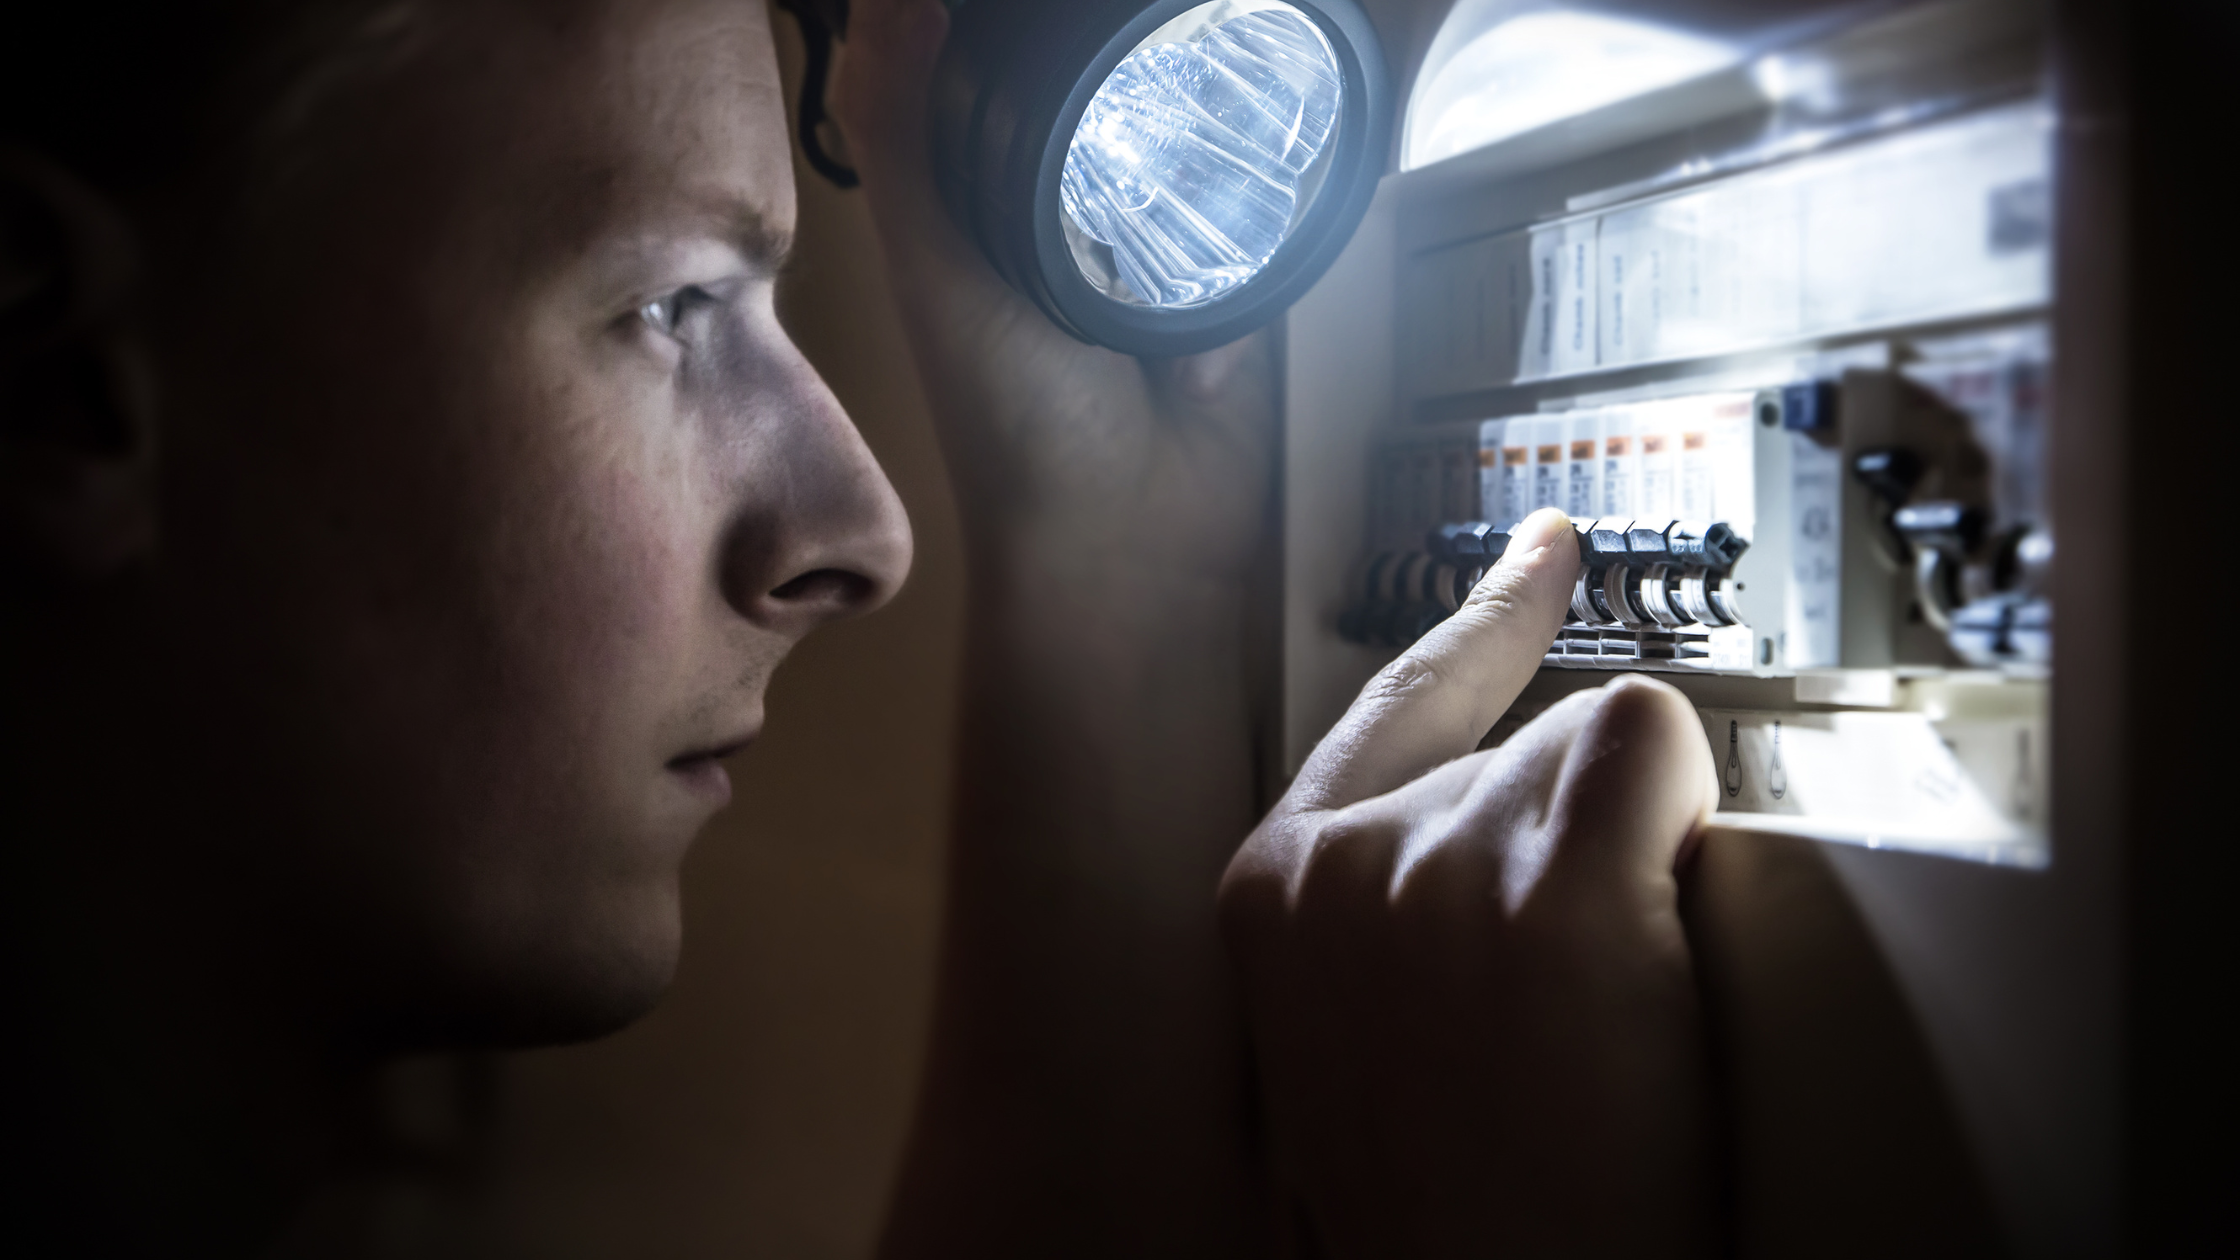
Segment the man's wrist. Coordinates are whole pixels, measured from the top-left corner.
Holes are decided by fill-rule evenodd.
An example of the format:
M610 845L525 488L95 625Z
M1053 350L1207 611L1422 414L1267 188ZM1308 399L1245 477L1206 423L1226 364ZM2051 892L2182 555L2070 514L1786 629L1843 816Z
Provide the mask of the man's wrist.
M1172 645L1213 634L1230 643L1243 623L1253 586L1241 565L1227 571L1213 566L1197 568L1116 547L1071 547L1050 542L973 547L968 561L970 605L974 618L1001 617L1023 628L1056 625L1094 636L1116 634L1138 642Z

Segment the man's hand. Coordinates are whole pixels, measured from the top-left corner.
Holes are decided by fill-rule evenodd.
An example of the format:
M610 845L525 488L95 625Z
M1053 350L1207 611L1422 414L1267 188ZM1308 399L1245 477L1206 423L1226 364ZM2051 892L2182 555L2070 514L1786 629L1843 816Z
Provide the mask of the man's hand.
M974 551L1062 558L1062 572L1111 574L1110 565L1139 570L1155 581L1233 580L1256 547L1270 486L1275 400L1272 360L1265 335L1186 359L1144 361L1074 341L1004 283L945 210L933 178L927 112L929 84L948 25L940 0L855 0L845 52L836 75L832 105L874 213L895 294L941 438Z
M895 298L941 439L969 549L970 598L957 750L956 810L936 1006L920 1104L881 1249L884 1257L1253 1256L1262 1224L1243 1026L1210 892L1256 814L1246 661L1247 572L1269 522L1276 392L1266 336L1185 360L1143 361L1075 342L1005 284L944 210L931 173L926 96L947 23L940 0L856 0L832 103L870 202Z
M1564 700L1493 751L1472 751L1530 677L1561 623L1578 564L1574 534L1559 512L1532 516L1462 609L1373 680L1229 867L1221 892L1224 931L1240 964L1284 1183L1330 1257L1685 1255L1714 1251L1717 1208L1706 1062L1690 959L1677 909L1674 862L1715 801L1712 761L1691 708L1672 688L1634 676Z

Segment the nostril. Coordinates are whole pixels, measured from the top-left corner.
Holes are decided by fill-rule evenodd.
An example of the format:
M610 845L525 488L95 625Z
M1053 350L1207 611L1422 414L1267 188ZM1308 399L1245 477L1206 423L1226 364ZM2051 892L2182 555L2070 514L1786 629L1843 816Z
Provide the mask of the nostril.
M838 608L854 607L870 601L874 593L874 584L868 577L846 570L826 568L804 573L771 590L768 598L792 605L814 604Z

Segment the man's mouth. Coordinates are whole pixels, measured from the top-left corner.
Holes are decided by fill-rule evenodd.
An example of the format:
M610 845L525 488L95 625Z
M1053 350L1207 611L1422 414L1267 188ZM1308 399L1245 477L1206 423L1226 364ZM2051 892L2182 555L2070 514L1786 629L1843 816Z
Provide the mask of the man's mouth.
M712 799L719 807L729 802L732 790L728 772L722 762L749 747L755 736L750 733L731 740L687 752L669 760L667 769L681 778L695 791Z

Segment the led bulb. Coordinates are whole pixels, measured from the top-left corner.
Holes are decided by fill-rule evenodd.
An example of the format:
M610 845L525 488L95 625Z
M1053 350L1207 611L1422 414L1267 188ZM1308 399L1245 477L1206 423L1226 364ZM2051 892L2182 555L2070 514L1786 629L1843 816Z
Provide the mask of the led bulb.
M1121 62L1092 99L1071 141L1060 184L1068 238L1083 275L1111 298L1169 310L1204 305L1249 280L1266 265L1314 197L1342 104L1342 83L1335 55L1320 29L1289 5L1215 0L1168 24Z

